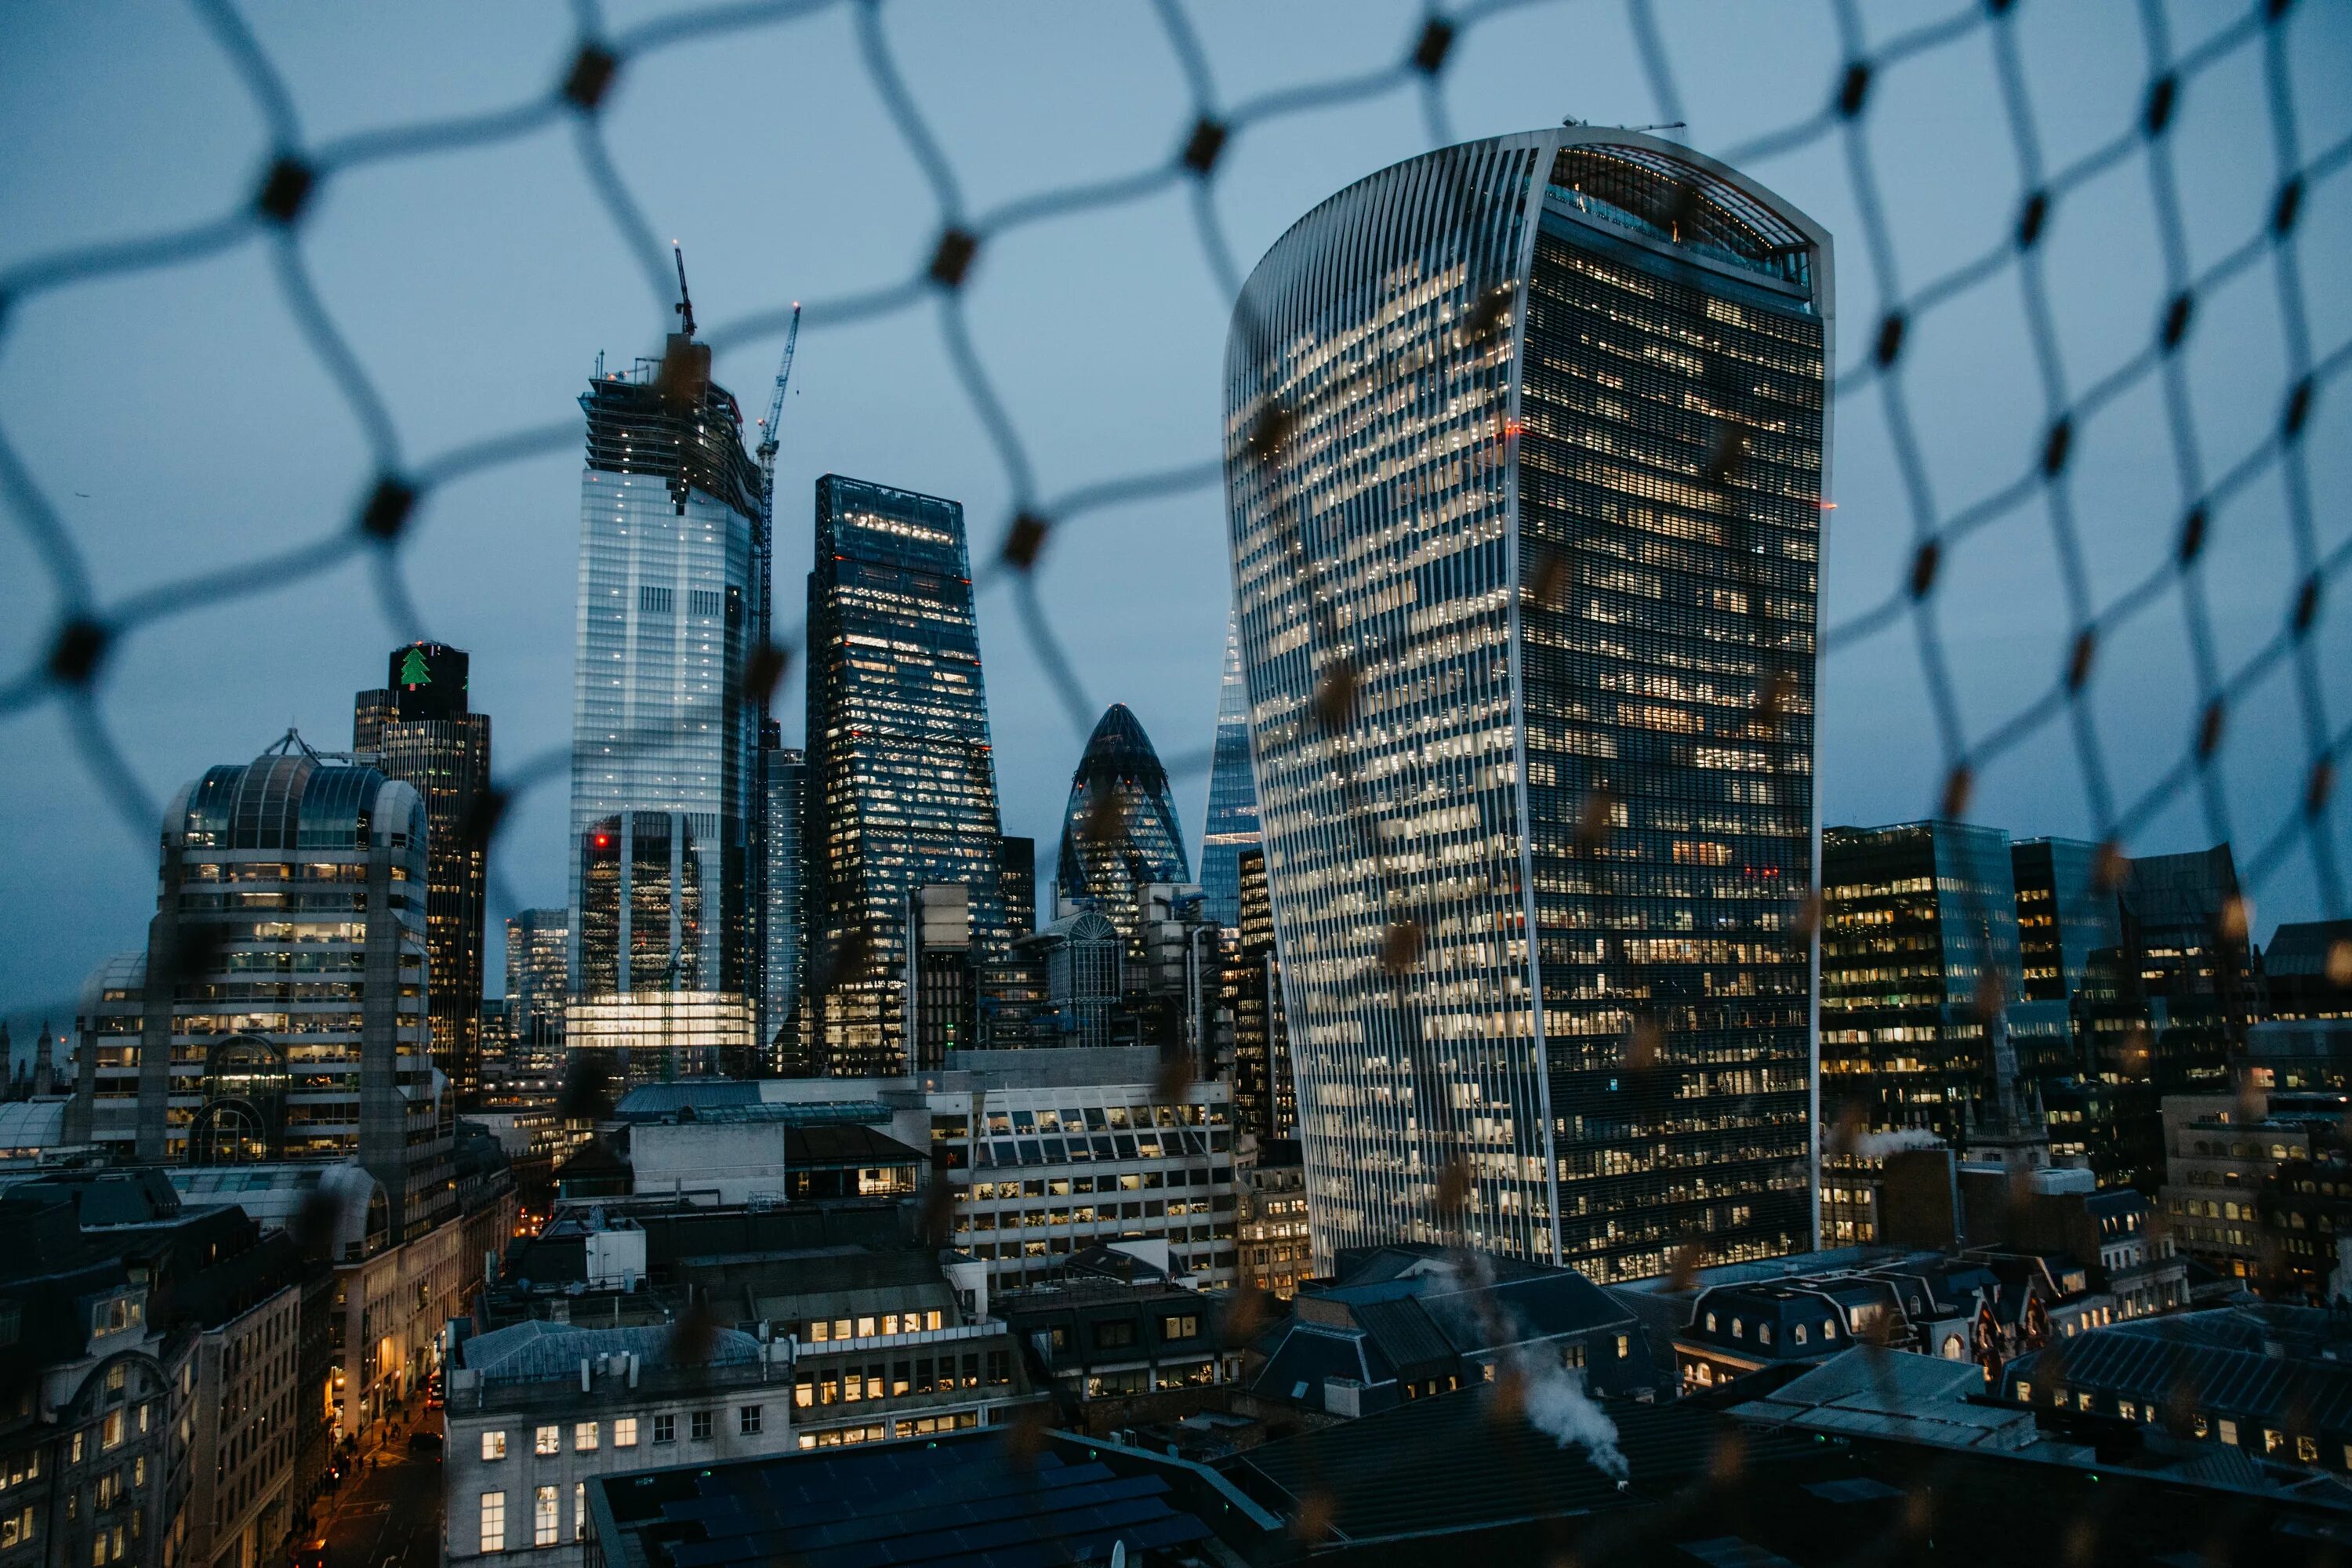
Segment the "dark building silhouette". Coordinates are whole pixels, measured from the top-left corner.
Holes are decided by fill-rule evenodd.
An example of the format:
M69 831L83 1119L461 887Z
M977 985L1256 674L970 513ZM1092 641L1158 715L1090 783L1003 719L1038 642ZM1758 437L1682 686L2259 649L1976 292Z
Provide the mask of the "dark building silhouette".
M2262 956L2262 965L2268 995L2270 1016L2286 1020L2352 1019L2352 920L2281 924Z
M1297 1105L1281 994L1281 977L1262 847L1243 847L1235 859L1238 927L1230 944L1223 998L1233 1016L1233 1095L1235 1126L1265 1141L1296 1138Z
M470 1105L479 1092L491 756L491 718L469 709L469 655L438 643L418 643L391 651L386 688L356 694L352 751L387 776L413 785L425 802L430 830L426 897L428 1006L434 1060L443 1070L460 1105Z
M919 887L965 886L972 963L1001 957L1009 934L1001 867L1001 821L961 504L830 474L816 481L814 568L809 577L803 913L810 1068L822 1074L894 1075L908 1068L908 900Z
M2119 912L2114 888L2099 885L2100 846L2084 841L2048 837L2012 842L2010 849L2016 893L2021 968L2017 994L2024 1001L2068 1002L2083 985L2094 952L2119 942Z
M1014 940L1033 933L1037 928L1037 916L1034 840L1027 837L1006 837L1001 839L1000 877L1006 906L1009 932Z

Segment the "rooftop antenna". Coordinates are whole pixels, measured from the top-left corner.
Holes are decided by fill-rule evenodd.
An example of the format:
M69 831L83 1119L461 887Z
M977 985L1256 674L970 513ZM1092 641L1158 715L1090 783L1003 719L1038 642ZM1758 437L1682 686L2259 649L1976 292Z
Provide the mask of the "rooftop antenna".
M673 250L680 289L680 302L673 308L680 315L683 334L691 339L695 331L695 320L683 264L682 248L674 240Z

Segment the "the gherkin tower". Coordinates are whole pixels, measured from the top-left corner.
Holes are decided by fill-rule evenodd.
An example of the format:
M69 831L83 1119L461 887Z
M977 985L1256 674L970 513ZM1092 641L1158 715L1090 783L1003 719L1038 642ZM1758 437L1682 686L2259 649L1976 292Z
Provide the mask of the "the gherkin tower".
M1060 845L1056 887L1065 908L1080 900L1095 901L1125 936L1134 936L1139 890L1154 883L1188 883L1191 874L1165 769L1139 721L1126 705L1114 703L1093 731L1072 781Z

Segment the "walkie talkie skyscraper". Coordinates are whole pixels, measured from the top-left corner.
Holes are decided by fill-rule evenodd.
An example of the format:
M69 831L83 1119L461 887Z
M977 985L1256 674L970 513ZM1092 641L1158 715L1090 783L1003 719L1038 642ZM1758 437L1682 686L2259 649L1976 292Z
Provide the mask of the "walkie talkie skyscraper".
M1813 876L1816 563L1822 515L1832 292L1827 234L1737 172L1672 143L1622 131L1574 126L1455 146L1392 166L1339 193L1297 222L1258 264L1237 306L1227 356L1227 472L1234 589L1318 1268L1345 1245L1458 1236L1492 1251L1575 1264L1602 1280L1658 1274L1685 1241L1723 1260L1798 1250L1811 1243L1812 945L1801 910Z

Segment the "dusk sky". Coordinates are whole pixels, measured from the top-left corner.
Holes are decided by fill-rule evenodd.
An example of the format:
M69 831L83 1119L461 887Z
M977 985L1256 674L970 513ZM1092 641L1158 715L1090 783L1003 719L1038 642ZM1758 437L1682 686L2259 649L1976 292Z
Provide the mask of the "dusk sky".
M260 235L189 264L37 294L0 316L0 428L83 552L100 605L346 530L373 472L359 424L297 329ZM292 725L321 750L350 745L352 693L381 682L390 647L419 635L467 647L501 773L569 745L581 458L576 438L436 492L397 555L420 624L390 620L363 559L137 631L110 653L99 708L155 810L205 765L247 761ZM409 465L489 436L570 419L597 357L654 353L670 317L583 173L569 112L494 147L387 160L327 181L298 233L321 301L384 398ZM603 118L617 171L661 242L680 241L706 332L800 299L816 307L914 276L934 247L942 214L864 63L854 5L681 45L625 65ZM966 287L973 347L1035 469L1040 499L1216 456L1227 309L1180 176L1137 201L1025 226L982 247ZM255 102L192 8L0 7L0 272L58 249L186 226L244 205L269 153ZM1022 196L1166 166L1196 112L1167 31L1145 4L897 4L880 30L974 217ZM1037 589L1092 706L1125 700L1173 763L1187 834L1198 844L1228 592L1223 495L1215 484L1087 514L1051 538ZM995 556L1014 492L946 351L928 289L894 312L803 332L778 470L776 625L799 624L815 478L834 471L961 500L977 567ZM67 1027L82 978L105 955L141 946L152 909L157 820L128 823L80 760L53 700L0 716L0 1005L24 1049L42 1017ZM303 142L522 103L559 79L575 47L572 14L560 4L347 5L247 5L252 33L288 84ZM1995 30L1982 26L1879 73L1861 123L1906 292L1985 252L2012 227L2028 184L1995 68ZM2032 469L2049 418L2016 267L2002 267L1914 323L1903 367L1936 513L1949 517ZM1579 120L1638 125L1662 120L1622 2L1496 9L1465 29L1443 79L1443 117L1456 141ZM2038 492L1945 554L1934 616L1971 741L2024 710L2063 669L2071 636L2047 505ZM2063 381L2074 397L2149 347L2168 293L2147 155L2138 145L2060 200L2040 249ZM1718 154L1830 102L1848 53L1831 4L1656 5L1692 146ZM1944 778L1916 632L1902 620L1823 660L1820 769L1826 823L1882 823L1927 815ZM1317 201L1433 141L1418 84L1243 126L1224 152L1211 195L1241 269ZM2170 556L2186 505L2158 376L2146 375L2077 428L2068 473L2093 602L2105 606ZM2260 39L2188 83L2167 136L2191 269L2210 268L2269 223L2281 167ZM1388 68L1422 30L1416 5L1186 3L1221 113L1266 94ZM2021 5L2011 26L2044 169L2060 169L2136 123L2152 69L2140 7ZM2276 431L2290 377L2278 267L2267 247L2199 305L2183 353L2201 469L2210 484ZM2234 840L2242 868L2298 807L2308 755L2290 661L2235 698L2212 793L2184 789L2130 838L2145 853ZM2169 586L2101 647L2092 709L2114 795L2128 805L2188 752L2200 701L2181 595ZM1006 831L1034 836L1045 870L1081 741L998 581L978 605ZM1894 591L1913 557L1912 518L1875 388L1836 403L1822 619L1833 627ZM2219 668L2233 672L2286 621L2299 578L2284 468L2273 463L2214 514L2203 577ZM1844 139L1836 131L1745 167L1836 237L1837 365L1864 363L1883 306ZM1986 768L1969 816L2019 836L2096 833L2071 731L2061 719ZM2305 4L2284 29L2294 137L2306 161L2352 134L2352 5ZM2315 183L2302 204L2294 275L2316 360L2352 339L2352 171ZM562 767L526 792L498 845L489 984L502 986L500 916L564 898ZM46 658L61 603L9 497L0 493L0 684ZM2352 376L2322 384L2302 445L2318 555L2352 535ZM2352 596L2340 576L2315 645L2328 725L2352 722ZM2333 914L2301 847L2255 887L2255 930ZM766 405L781 331L725 343L717 372L753 417ZM2241 5L2155 5L2177 57L2240 18ZM1864 51L1970 3L1860 5ZM788 745L802 740L798 668L775 700ZM607 34L686 7L609 5ZM2342 789L2328 823L2338 858L2352 863Z

